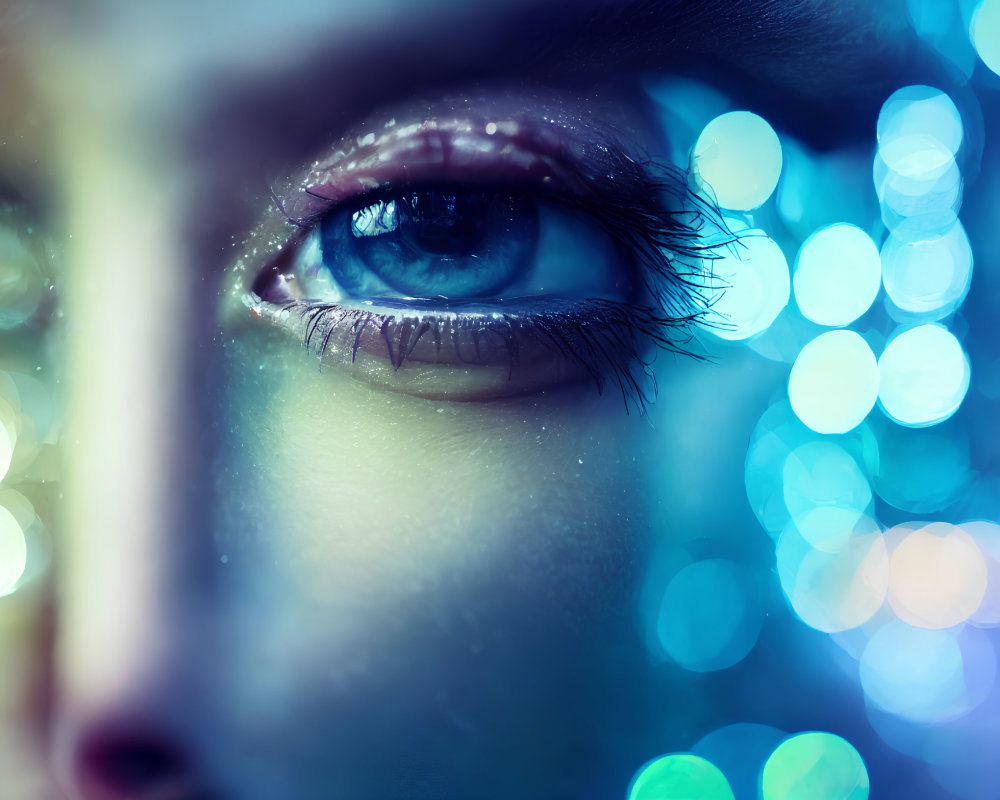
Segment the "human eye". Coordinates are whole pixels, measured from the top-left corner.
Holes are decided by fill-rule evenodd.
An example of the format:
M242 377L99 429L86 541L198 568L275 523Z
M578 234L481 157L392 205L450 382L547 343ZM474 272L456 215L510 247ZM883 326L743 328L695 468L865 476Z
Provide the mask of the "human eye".
M377 387L434 399L487 400L587 382L622 392L627 406L641 408L656 395L650 364L658 349L683 350L706 303L700 285L704 253L699 231L710 210L690 194L680 170L642 159L600 124L564 106L467 98L371 118L273 194L286 233L271 236L274 248L249 268L253 280L244 299L252 312L299 336L310 354Z

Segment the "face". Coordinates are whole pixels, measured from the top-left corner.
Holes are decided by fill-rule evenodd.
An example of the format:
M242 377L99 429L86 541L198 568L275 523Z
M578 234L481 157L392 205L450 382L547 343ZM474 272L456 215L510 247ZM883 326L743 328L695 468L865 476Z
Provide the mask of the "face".
M995 75L962 82L917 49L919 25L894 3L681 4L497 3L384 3L144 9L107 1L87 11L13 9L18 102L37 120L5 168L57 251L66 406L56 545L54 640L38 659L52 664L44 722L54 788L69 798L592 798L682 791L663 765L632 779L651 758L694 751L694 796L727 798L709 764L722 768L738 799L763 779L767 798L784 798L778 743L805 730L840 735L814 743L833 774L860 751L877 796L963 797L954 764L926 754L934 736L970 736L995 698L990 683L978 704L927 705L944 681L928 666L900 703L879 687L878 635L944 636L974 668L957 630L972 613L932 624L908 607L906 560L927 543L950 565L965 529L925 527L997 514L965 506L989 445L969 453L968 430L989 435L981 393L946 423L895 410L883 367L880 406L848 349L819 362L820 392L804 355L827 332L876 355L918 322L968 332L964 351L993 363L978 322L992 312L988 299L900 312L875 280L866 304L842 320L834 273L857 266L848 306L866 292L863 264L894 234L903 249L913 209L886 197L946 193L939 174L923 194L870 175L878 108L897 87L925 81L951 91L965 120L996 121L978 95ZM936 434L968 464L954 491L924 507L886 465L933 449ZM981 136L960 154L985 190L967 184L963 217L972 236L995 174ZM806 238L833 222L852 223L851 240L815 238L819 299L810 306ZM840 792L836 777L799 776L817 797L868 796L856 774ZM955 586L987 572L990 531L983 527ZM761 117L697 138L713 117L746 107ZM805 589L796 584L817 540L816 552L837 562ZM969 603L927 577L938 609ZM929 486L952 474L931 460ZM751 155L727 163L727 141ZM822 262L832 252L858 253L839 264ZM792 302L786 260L797 268Z

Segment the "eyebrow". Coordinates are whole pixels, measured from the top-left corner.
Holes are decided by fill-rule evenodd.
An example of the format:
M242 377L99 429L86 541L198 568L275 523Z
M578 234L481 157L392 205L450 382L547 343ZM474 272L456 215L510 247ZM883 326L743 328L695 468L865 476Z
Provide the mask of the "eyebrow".
M701 70L723 75L730 84L765 87L758 92L762 104L802 105L818 130L836 131L877 104L910 54L903 0L634 0L624 3L605 0L559 0L542 4L508 0L463 13L450 3L431 4L408 16L406 8L378 18L379 27L334 37L335 51L321 32L299 46L292 60L280 66L265 58L267 69L220 70L210 92L202 95L195 121L196 150L215 149L241 163L277 164L308 156L351 123L381 105L461 78L470 84L502 80L540 83L585 82L648 69Z

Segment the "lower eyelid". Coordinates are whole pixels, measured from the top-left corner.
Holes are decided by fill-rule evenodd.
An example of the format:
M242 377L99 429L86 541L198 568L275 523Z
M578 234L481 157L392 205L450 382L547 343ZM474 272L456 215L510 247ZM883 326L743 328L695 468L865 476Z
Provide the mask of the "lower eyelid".
M461 312L428 309L422 313L365 304L352 306L296 302L281 307L265 303L258 307L264 316L301 336L308 350L318 356L322 364L345 370L377 387L434 399L463 400L489 400L584 382L594 383L601 392L608 381L641 406L652 389L633 376L636 363L641 365L664 323L648 310L616 301L592 300L579 303L525 297L519 308L465 310Z

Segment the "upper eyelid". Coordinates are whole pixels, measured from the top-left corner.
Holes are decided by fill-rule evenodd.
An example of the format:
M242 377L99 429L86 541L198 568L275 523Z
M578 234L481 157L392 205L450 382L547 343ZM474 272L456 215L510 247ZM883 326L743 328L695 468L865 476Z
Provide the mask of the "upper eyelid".
M311 175L317 166L330 160L338 150L345 151L344 143L367 135L372 129L382 128L389 119L396 119L401 127L441 115L452 119L463 102L446 100L409 109L390 109L370 115L350 132L339 137L308 165L269 182L267 189L273 204L251 230L234 268L245 291L256 284L263 271L271 272L289 261L296 246L302 242L306 233L326 215L342 204L307 191ZM630 166L627 176L616 166L617 190L633 189L641 195L637 177L641 172L638 163L620 142L611 125L605 125L592 113L586 113L582 107L570 112L564 103L561 111L551 110L548 102L505 96L508 109L493 108L498 120L515 113L520 120L528 113L537 115L552 131L545 140L548 156L563 184L546 187L546 194L569 201L579 197L581 204L589 194L600 194L599 189L590 185L586 171L606 173L616 164ZM588 152L601 157L602 167L584 167ZM393 182L401 189L408 182L404 169L398 169ZM455 170L451 181L457 185L468 181L468 172ZM491 181L494 185L503 182L494 177ZM494 101L487 99L480 104L484 106ZM542 180L535 184L541 190ZM441 177L436 173L427 177Z
M496 96L442 101L375 113L352 128L296 176L287 177L271 191L275 202L291 222L306 226L340 204L387 186L399 187L422 183L516 183L541 186L551 182L561 192L585 195L594 191L593 178L615 172L615 179L634 183L634 169L622 169L623 164L633 166L642 159L626 133L605 122L585 103L578 104L559 99L539 100L500 93Z
M545 135L536 140L554 168L552 186L545 186L545 194L572 209L588 213L625 250L656 305L672 319L696 318L705 312L700 292L705 287L703 260L719 242L707 245L697 230L704 220L721 219L716 208L692 193L683 169L639 157L629 134L602 120L599 108L565 102L556 105L505 95L499 102L494 98L480 101L478 107L462 102L458 107L484 127L490 119L514 118L521 122L534 115L533 125ZM272 190L279 222L287 225L283 241L275 233L275 219L261 228L270 231L269 246L262 255L243 261L255 288L266 274L276 275L294 254L304 235L327 214L343 209L350 200L327 199L310 192L311 177L316 170L350 157L348 141L367 148L379 141L377 136L366 139L373 130L384 130L385 122L395 118L397 126L418 125L440 114L445 120L455 120L458 101L444 101L409 112L388 110L370 117L294 176L284 179L284 191ZM389 173L400 186L375 187L388 190L411 185L405 164L395 164ZM464 168L453 170L450 182L459 185L469 176ZM354 186L353 199L364 196L366 186ZM298 229L288 236L288 222ZM436 176L436 164L426 181ZM609 109L608 118L617 118Z

